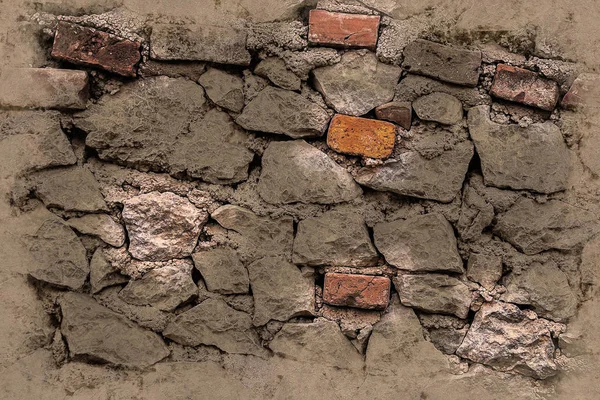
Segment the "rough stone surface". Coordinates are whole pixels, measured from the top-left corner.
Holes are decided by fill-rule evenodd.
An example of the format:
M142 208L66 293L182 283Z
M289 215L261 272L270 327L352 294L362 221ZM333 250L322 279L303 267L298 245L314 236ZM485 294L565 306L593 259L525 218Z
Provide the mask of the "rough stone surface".
M285 21L258 23L250 24L248 31L248 35L246 45L247 49L258 52L262 50L275 53L283 49L287 50L300 51L304 49L309 45L306 37L308 28L302 21L295 20L293 21Z
M190 60L205 61L224 64L230 64L246 66L250 64L251 56L246 49L246 32L232 27L225 27L206 25L175 25L157 24L152 27L152 33L150 39L150 54L152 58L160 60Z
M434 213L415 216L402 220L380 223L374 226L374 238L376 247L384 255L387 262L401 269L411 271L437 271L464 272L462 261L458 253L456 240L451 224L440 214Z
M293 138L315 137L320 136L325 132L330 117L326 110L302 96L296 93L273 87L266 87L246 105L241 115L236 118L236 122L246 129L271 133L284 134Z
M578 76L573 83L568 91L563 98L561 104L565 108L574 110L581 109L585 109L589 107L594 109L600 105L600 75L595 74L583 73Z
M92 292L94 294L99 292L103 289L110 286L117 285L128 282L129 278L121 273L119 269L110 263L107 259L104 253L104 249L100 248L95 251L90 263L90 281Z
M244 254L245 262L251 262L266 256L279 256L288 260L291 256L293 241L293 219L287 216L279 218L260 217L249 210L235 205L225 205L214 211L210 216L215 220L223 227L230 230L229 237L238 247L240 254Z
M248 293L249 287L249 283L248 272L240 260L236 251L228 247L220 247L192 254L195 267L199 270L209 291L224 294L241 294Z
M420 39L408 44L404 49L404 57L403 68L407 69L412 73L424 75L447 82L467 86L474 86L478 83L479 75L479 68L481 64L481 52L456 48Z
M499 216L494 232L502 238L507 241L526 254L536 254L549 249L568 250L583 243L600 230L597 215L559 200L551 200L543 204L538 203L531 199L521 197L509 210Z
M269 345L272 351L277 355L302 362L323 364L337 368L358 370L362 369L364 364L361 356L352 345L344 336L335 322L320 319L310 323L289 323L284 325Z
M296 264L312 266L328 265L358 267L376 265L378 258L377 252L371 241L368 230L363 217L359 213L333 210L317 217L308 218L300 221L298 225L293 248L293 262Z
M341 57L337 50L330 48L310 48L300 52L285 52L282 56L288 68L302 79L307 80L311 71L316 68L320 67L329 66L338 63L341 59Z
M393 90L399 79L402 70L398 67L380 63L374 53L363 51L352 51L344 54L339 63L332 66L318 68L313 71L316 89L324 96L326 102L339 113L356 116L361 116L376 107L392 100L393 96Z
M489 93L496 97L507 100L521 103L548 111L552 111L556 105L559 95L558 85L553 81L542 78L534 72L524 69L503 64L498 64L493 83Z
M83 286L90 271L85 249L77 236L60 218L52 216L46 219L39 227L33 236L28 249L33 257L34 264L29 266L29 274L36 279L62 287L78 290Z
M323 293L323 301L328 304L338 306L345 306L366 309L385 309L388 304L390 296L390 289L391 283L389 278L380 276L359 275L355 274L327 273L325 277Z
M378 32L380 17L372 15L362 15L332 12L324 10L311 10L309 14L309 28L308 39L310 43L320 45L329 45L347 47L364 47L375 49L377 42Z
M46 68L4 68L0 73L0 107L13 108L74 109L85 109L89 97L88 78L86 71Z
M125 232L123 226L115 221L109 215L103 214L91 214L80 217L67 219L67 225L83 234L96 236L111 246L118 247L122 246L125 242Z
M460 122L463 116L463 108L461 102L455 97L442 92L435 92L417 99L411 104L415 112L420 119L428 121L434 121L443 124L454 124Z
M467 322L453 316L445 315L421 313L418 318L426 332L426 336L434 345L437 349L446 354L454 354L462 342L468 330L469 326Z
M490 97L485 93L480 93L478 88L471 88L442 82L423 76L412 74L408 74L397 85L395 91L394 101L405 101L412 102L420 97L439 92L448 94L453 96L460 100L465 109L472 107L491 103Z
M220 299L207 299L191 309L181 314L169 324L163 333L166 337L176 342L187 346L210 345L215 346L228 353L241 354L250 354L260 356L265 356L266 351L262 348L257 334L252 328L252 318L246 313L233 309Z
M378 167L362 169L355 178L360 184L379 191L388 191L402 195L439 201L446 203L451 202L457 195L461 188L473 154L473 146L468 140L458 144L434 158L425 158L416 151L407 151L396 157L397 161L393 161Z
M304 276L299 268L280 257L265 257L253 263L248 266L250 281L255 304L255 310L253 321L255 326L265 325L271 320L286 321L295 316L309 316L313 314L315 305L314 292L314 278Z
M523 189L528 189L543 193L551 193L566 189L571 169L571 155L565 143L559 128L551 122L533 124L523 128L517 125L503 125L492 122L489 118L489 109L486 105L469 109L468 118L469 130L481 160L483 174L486 184L502 188Z
M255 68L254 73L262 77L269 79L275 85L287 90L299 91L301 87L301 79L286 67L285 61L277 57L270 57L261 61Z
M178 62L165 62L153 60L146 60L142 65L141 63L139 70L140 76L146 78L158 76L165 76L173 78L179 78L184 77L197 82L200 77L206 70L206 64L201 62L188 61Z
M201 229L208 219L207 213L198 209L188 200L172 193L151 192L137 196L124 202L124 207L122 215L128 232L130 241L129 250L133 257L143 261L164 261L174 258L179 258L189 256L196 245Z
M493 205L487 202L485 198L469 185L464 188L461 208L456 228L461 238L466 241L471 241L479 238L483 230L491 224L495 215Z
M476 253L472 253L469 257L467 267L467 278L482 285L485 289L492 290L501 277L502 275L502 260L500 256Z
M239 77L214 68L209 68L198 80L205 90L208 97L217 105L235 112L241 112L244 105L243 80Z
M537 378L543 379L556 374L556 365L553 359L554 346L549 329L543 320L532 318L516 306L500 302L496 302L483 305L481 309L476 315L470 329L461 345L457 351L458 355L476 362L486 364L500 371L513 371Z
M396 135L396 127L391 123L370 119L337 114L332 119L329 126L327 136L327 143L330 148L337 152L352 155L374 158L386 158L390 156L394 147Z
M66 293L59 300L62 316L61 331L68 344L69 352L72 357L86 357L128 367L147 367L161 360L170 354L168 349L160 337L154 333L145 330L131 322L124 317L98 304L91 298L83 294L73 293Z
M375 108L376 118L389 121L394 122L399 125L404 129L409 130L411 126L412 120L412 106L410 102L392 102L381 105Z
M351 175L342 167L337 164L324 153L302 140L282 142L271 142L263 154L262 163L262 170L258 186L258 192L265 201L272 204L283 204L299 202L308 203L333 204L352 200L362 193L361 189L354 181Z
M57 26L51 56L66 61L76 64L94 67L98 67L123 76L136 77L136 65L140 60L141 56L140 51L141 43L125 39L94 29L60 21Z
M430 15L423 14L400 20L389 18L383 18L382 23L383 27L377 45L377 56L380 61L396 65L399 65L403 59L403 52L405 47L412 42L425 34L435 24Z
M164 311L172 311L180 305L190 300L198 294L198 289L192 278L192 273L193 266L191 262L186 260L171 260L164 265L151 270L141 278L132 280L119 293L119 297L127 303L140 306L149 306L157 308Z

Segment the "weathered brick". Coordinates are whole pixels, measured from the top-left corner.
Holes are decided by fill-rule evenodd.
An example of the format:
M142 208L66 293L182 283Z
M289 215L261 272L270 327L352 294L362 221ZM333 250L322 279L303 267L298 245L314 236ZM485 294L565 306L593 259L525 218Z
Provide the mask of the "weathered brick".
M58 59L64 60L77 64L100 68L124 76L136 76L136 65L140 60L140 43L122 38L102 31L69 23L60 22L57 27L52 52L52 56Z
M325 278L323 296L323 301L328 304L338 306L346 306L365 309L385 309L388 304L390 296L390 279L382 276L373 276L353 274L331 273L326 273Z
M89 95L88 88L88 77L86 71L46 68L5 68L0 73L0 107L23 108L74 109L85 109Z
M481 52L455 48L424 40L419 39L406 46L404 50L404 60L403 67L412 73L429 76L444 81L460 85L469 86L476 86L479 78L479 68L481 64Z
M600 75L585 73L579 75L575 80L569 90L565 95L562 101L562 106L568 109L575 109L585 107L600 107Z
M376 106L375 113L377 118L383 120L391 121L396 123L405 129L409 130L411 126L412 120L412 107L410 102L390 102L377 107Z
M553 81L541 77L535 72L524 69L503 64L498 64L493 83L489 93L493 96L502 99L516 102L531 106L545 110L552 111L557 103L559 94L558 85Z
M151 39L151 58L159 60L179 60L202 61L246 66L250 64L251 56L246 47L247 32L231 27L223 27L204 25L190 25L186 26L174 25L155 25L152 30Z
M309 42L313 44L327 45L347 47L365 47L373 49L376 47L380 17L371 15L362 15L333 12L322 10L311 10L309 16Z
M333 117L328 130L327 141L328 146L336 152L373 158L385 158L390 156L394 148L396 128L392 123L375 120L338 114Z

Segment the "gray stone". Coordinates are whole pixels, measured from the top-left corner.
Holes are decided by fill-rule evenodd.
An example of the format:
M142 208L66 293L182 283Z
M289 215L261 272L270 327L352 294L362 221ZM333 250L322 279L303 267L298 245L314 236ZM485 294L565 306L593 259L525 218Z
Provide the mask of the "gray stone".
M283 49L295 51L299 51L304 49L308 46L307 35L307 27L300 21L295 20L291 21L271 22L251 24L249 28L246 47L250 50L257 52L264 50L270 53L276 53Z
M507 241L526 254L536 254L549 249L569 250L586 241L599 231L598 217L594 214L579 207L574 206L559 200L551 200L543 204L538 203L531 199L521 197L509 210L498 217L494 232L503 239Z
M295 264L312 266L327 265L350 267L370 266L377 263L378 255L371 241L363 216L354 212L347 212L332 210L318 217L308 218L299 222L293 248L294 252L292 259Z
M243 110L242 114L236 118L236 122L244 128L250 130L287 135L293 138L315 137L320 136L325 132L330 116L323 108L307 99L299 94L270 86L264 89L254 98L248 104Z
M129 277L121 274L119 269L117 268L109 262L104 254L104 249L98 248L94 253L90 263L90 281L92 292L94 294L99 292L103 289L107 287L121 284L129 281Z
M98 304L91 298L83 294L73 293L65 293L59 300L62 316L61 331L68 344L69 351L72 357L86 357L128 367L147 367L161 360L169 355L168 349L160 337L156 334L143 329L128 320L124 317Z
M463 116L463 108L461 102L454 96L441 92L434 92L434 93L420 97L412 103L412 107L419 118L423 120L438 122L442 124L454 124L460 122Z
M446 315L430 314L422 313L419 317L420 322L427 332L428 339L432 342L437 349L446 354L454 354L462 342L468 330L469 326L465 321L452 316Z
M287 67L302 79L307 80L311 71L319 67L329 66L338 63L341 59L341 57L337 50L330 48L310 48L300 52L285 51L282 55Z
M163 62L149 59L139 65L139 73L143 78L147 78L157 76L165 76L173 78L179 78L184 77L197 82L201 75L206 71L206 67L205 63L199 62L191 62L187 61L181 62Z
M253 99L265 88L269 85L269 81L266 79L253 74L250 70L244 70L244 88L245 104L249 103Z
M239 247L239 254L247 264L265 256L280 256L289 260L291 256L293 241L293 219L287 216L275 219L267 217L260 217L249 210L235 205L225 205L214 211L210 216L223 227L230 230L227 235Z
M394 95L393 90L400 77L401 69L396 66L380 63L374 53L363 51L352 51L344 54L340 62L336 65L318 68L313 71L316 89L324 96L326 103L339 113L357 116L363 115L378 106L391 101Z
M265 78L267 78L274 84L282 88L282 89L298 91L301 87L301 79L287 68L285 62L281 59L277 57L269 57L260 62L255 68L254 73Z
M578 302L576 295L570 287L565 273L559 269L555 262L550 261L545 263L535 262L519 271L514 271L508 275L504 283L507 290L501 299L507 302L524 305L531 305L536 313L541 316L558 321L564 321L576 314Z
M308 277L303 275L299 268L280 257L265 257L253 263L248 266L250 281L255 304L255 312L253 320L255 326L266 325L270 320L285 321L297 316L313 316L315 305L314 280L312 276Z
M331 204L349 201L359 196L363 192L346 169L336 163L324 153L302 140L282 142L271 142L263 154L262 161L262 170L258 185L258 192L265 201L271 204L285 204L298 202L305 203Z
M83 234L96 236L111 246L118 247L122 246L125 242L125 232L123 226L115 221L108 214L90 214L80 217L67 219L67 225Z
M588 241L585 245L582 251L580 269L582 290L586 298L595 295L600 287L600 270L597 265L600 265L600 235L597 235Z
M163 265L153 269L139 279L131 280L119 293L119 297L124 301L130 304L141 306L151 306L163 311L173 311L181 304L187 302L198 294L198 288L192 279L191 273L193 268L192 262L185 260L172 260Z
M174 258L180 258L190 256L197 243L201 229L208 219L208 214L198 209L188 200L169 192L165 193L152 192L137 196L125 201L122 214L130 239L129 250L133 257L143 261L164 261Z
M483 230L492 223L495 215L493 206L489 203L471 186L467 185L464 190L460 212L456 228L461 238L466 241L472 241L480 237Z
M192 254L195 267L199 270L209 291L224 294L239 294L248 293L249 287L249 283L248 272L240 260L236 251L228 247L221 247L199 252Z
M491 103L491 99L489 95L484 93L480 93L478 89L465 87L442 82L427 77L411 74L409 74L401 80L396 87L395 92L394 101L406 101L413 102L418 98L432 93L439 92L448 94L453 96L460 100L463 105L463 108L467 108Z
M85 249L77 236L60 218L52 216L45 220L30 239L28 248L33 257L35 264L29 267L29 274L36 279L62 287L78 290L83 286L90 271Z
M164 336L176 342L187 346L210 345L215 346L228 353L241 354L250 354L265 357L267 352L260 345L260 341L257 334L253 329L251 315L235 310L227 305L222 299L207 299L191 309L181 314L167 326L163 333Z
M458 279L447 275L430 273L421 275L404 274L394 278L394 284L398 292L403 305L408 306L424 311L432 313L452 314L463 319L467 317L472 299L469 287L464 283Z
M239 77L214 68L211 68L198 79L198 83L203 86L208 97L217 105L235 112L241 112L244 105L243 80Z
M484 304L476 316L465 338L457 351L458 355L476 362L488 365L497 370L506 372L513 371L540 379L546 378L555 374L557 369L553 357L555 350L550 331L545 321L541 319L537 319L529 314L520 310L517 306L500 302Z
M377 56L380 61L396 65L399 65L403 59L403 52L405 47L412 42L422 36L431 28L433 20L430 15L425 14L403 19L390 19L381 21L383 26L377 44Z
M390 191L401 195L434 200L446 203L451 202L461 190L473 153L473 146L470 141L465 141L455 145L434 158L426 158L416 151L408 151L399 155L396 160L374 168L366 168L359 171L356 180L360 184L378 191Z
M388 263L401 269L411 271L439 271L460 272L464 271L461 258L458 253L456 239L451 225L441 214L433 213L431 214L419 215L410 217L405 220L400 220L380 223L374 226L374 238L376 247L384 256Z
M411 129L412 117L412 106L410 102L391 102L382 105L375 108L375 112L377 119L385 120L397 123L399 125L403 128L407 130Z
M501 257L489 254L472 253L469 257L467 268L467 278L482 285L485 289L492 290L502 275L502 261Z
M520 189L527 189L543 193L550 193L567 189L568 181L571 170L571 155L565 143L559 128L550 122L532 124L527 127L521 127L517 125L503 125L492 122L489 116L489 106L479 106L469 110L468 117L469 131L481 160L483 174L486 185L503 188Z
M404 58L403 67L413 73L420 74L444 81L460 85L469 86L476 86L479 78L479 69L482 57L480 51L474 51L456 48L420 39L418 39L408 45L404 49Z
M318 319L311 323L286 323L270 343L269 346L274 353L285 358L311 364L315 363L343 369L362 370L364 363L362 357L352 344L341 332L339 327L335 322L322 319Z
M246 32L230 26L223 27L211 25L176 25L158 24L153 26L150 38L150 58L161 60L189 60L206 61L223 64L250 65L251 55L246 49Z

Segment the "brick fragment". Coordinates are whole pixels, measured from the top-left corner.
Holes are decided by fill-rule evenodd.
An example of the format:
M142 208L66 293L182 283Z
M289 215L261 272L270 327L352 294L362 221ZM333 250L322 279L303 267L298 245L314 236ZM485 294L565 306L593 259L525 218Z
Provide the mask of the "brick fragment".
M57 26L52 52L53 57L76 64L100 68L124 76L136 77L136 65L140 60L140 43L135 41L127 40L111 34L94 29L64 22L60 22Z
M600 107L600 75L587 73L583 73L576 78L569 90L565 95L562 101L562 106L565 108L574 110L574 109L590 107Z
M410 102L390 102L377 107L376 106L375 113L377 118L383 120L391 121L396 123L406 130L410 129L412 121L412 106Z
M392 123L376 120L338 114L333 117L328 130L327 141L328 146L336 152L373 158L385 158L390 156L394 148L396 128Z
M380 16L350 14L326 11L324 10L311 10L309 16L309 32L308 39L311 44L327 45L347 47L363 47L375 49L377 41Z
M520 103L552 112L558 100L559 92L558 86L556 82L540 77L537 73L524 69L503 64L498 64L493 83L489 93L493 96L502 99Z
M86 71L46 68L7 68L0 71L0 107L21 108L73 109L85 109L89 95L88 86L88 77Z
M390 294L390 279L382 276L374 276L353 274L331 273L326 273L325 278L323 296L323 301L328 304L338 306L345 306L366 309L385 309L388 305Z

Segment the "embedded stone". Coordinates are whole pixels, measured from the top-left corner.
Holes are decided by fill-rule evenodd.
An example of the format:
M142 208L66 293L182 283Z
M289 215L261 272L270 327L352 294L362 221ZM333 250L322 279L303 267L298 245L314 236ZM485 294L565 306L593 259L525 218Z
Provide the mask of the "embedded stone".
M61 21L57 25L51 55L55 58L76 64L103 69L123 76L132 77L136 76L137 65L141 58L140 49L141 45L139 42L126 39L95 29Z
M498 216L497 223L494 228L494 233L511 244L524 253L530 255L539 253L549 249L569 250L585 242L596 234L600 229L597 216L593 213L559 200L550 200L540 205L535 200L522 197L506 212Z
M548 111L552 111L556 105L559 95L558 85L554 81L540 77L537 73L524 69L504 64L498 64L490 92L492 96L511 101L516 102L535 107Z
M85 109L89 97L88 78L86 71L48 68L4 68L0 73L0 107L13 108L73 109Z
M340 62L334 65L318 68L313 71L316 89L323 95L326 102L339 113L356 116L364 115L374 108L392 100L394 88L401 76L401 68L379 62L374 53L365 51L352 51L344 54Z
M390 296L390 289L391 283L389 278L381 276L374 276L353 274L331 273L326 273L325 278L323 292L323 301L328 304L338 306L345 306L366 309L385 309L388 304Z
M482 57L480 51L474 51L456 48L432 42L426 40L418 39L408 45L404 48L404 58L403 67L413 73L428 76L443 81L460 85L475 87L479 79L479 68L481 64Z
M205 61L223 64L231 64L245 66L249 65L251 61L251 55L246 49L246 33L238 28L209 25L176 25L158 24L153 26L150 38L150 58L161 60L186 60Z
M193 253L192 256L196 269L200 272L209 291L224 294L239 294L248 293L249 287L249 283L248 272L240 260L236 251L228 247L220 247L204 251Z
M569 90L562 99L561 105L565 108L573 110L589 108L590 107L593 109L600 106L600 75L587 73L583 73L576 78Z
M282 50L300 51L306 48L308 44L306 36L308 28L302 21L295 20L289 21L277 21L271 22L253 23L249 25L246 47L250 50L258 53L265 49L267 52L276 53Z
M438 313L455 315L460 318L465 319L468 315L472 299L469 287L464 283L456 278L441 274L430 273L420 275L402 274L394 279L394 284L399 294L402 304L420 310L431 313Z
M125 232L123 226L115 221L108 214L89 214L81 217L71 218L65 222L72 228L83 234L96 236L111 246L118 247L122 246L125 242Z
M204 88L208 97L217 105L235 112L240 112L244 106L243 80L239 77L214 68L211 68L198 79L198 83Z
M391 102L382 105L375 108L375 113L377 118L383 120L394 122L399 125L404 129L409 130L411 126L412 118L412 106L410 102Z
M469 131L481 160L482 168L485 184L501 188L522 189L527 189L542 193L551 193L567 189L568 181L571 170L571 155L565 143L559 128L551 122L537 123L524 127L516 125L503 125L492 122L489 117L489 106L479 106L469 110L468 117Z
M359 196L363 192L346 169L337 164L323 152L302 140L281 142L271 142L263 154L262 161L262 169L257 189L261 197L270 204L307 203L332 204L349 201Z
M404 101L413 102L419 98L436 92L448 94L460 100L465 109L472 107L491 103L491 98L486 94L482 93L476 88L466 87L438 81L427 77L413 74L408 74L399 82L395 89L394 101Z
M100 305L89 296L82 294L70 292L61 296L59 300L62 315L61 332L66 340L70 354L74 357L81 356L104 361L111 364L129 367L147 367L163 359L169 355L169 350L161 338L156 334L141 328L124 317Z
M378 255L376 250L371 241L363 216L354 212L346 212L333 210L317 217L307 218L299 222L293 248L293 263L302 265L313 266L327 265L357 267L369 266L377 263Z
M90 263L90 282L93 294L97 293L107 287L121 284L129 281L129 277L123 275L119 269L107 260L107 258L104 253L104 249L98 248L94 253Z
M488 290L492 290L501 277L502 275L502 257L487 254L473 253L469 257L467 267L467 278L482 285L482 286Z
M338 63L341 59L341 57L337 50L332 48L309 48L300 52L285 51L282 55L282 57L288 68L302 79L305 80L309 79L311 71L317 68L332 65Z
M255 68L254 73L260 76L268 79L274 84L283 89L297 91L301 89L301 79L286 67L285 61L277 57L270 57L261 61Z
M491 224L495 215L493 206L471 186L467 185L464 190L460 212L456 228L461 238L466 241L473 241L480 237L483 230Z
M539 379L544 379L555 374L557 369L556 365L553 359L555 349L550 331L546 322L520 310L517 306L500 302L484 303L476 315L464 340L457 350L457 354L461 357L490 366L497 370L506 372L513 371Z
M165 261L170 259L190 256L197 243L200 231L208 219L208 214L198 209L187 199L169 192L165 193L153 192L137 196L125 201L122 215L130 239L129 250L133 257L143 261Z
M364 47L375 49L377 42L378 32L380 17L373 15L363 15L332 12L316 9L312 9L309 14L309 28L308 39L310 43L320 45L327 45L347 47Z
M463 108L461 102L455 97L445 93L439 92L434 92L434 93L418 98L412 104L413 109L419 118L423 120L439 122L439 123L451 125L461 121L463 116Z
M385 158L390 156L394 148L396 133L396 129L394 125L390 123L369 119L338 114L333 117L330 123L327 136L327 144L333 150L340 153L360 156L372 158Z
M435 23L435 19L425 13L421 14L407 17L403 16L401 20L394 17L385 19L377 45L377 56L380 61L391 64L398 65L402 62L404 48L409 44L415 40L426 35Z
M245 129L285 135L293 138L316 137L321 136L326 130L330 117L326 110L299 94L281 89L268 86L249 102L243 110L242 114L236 118L236 122Z
M314 315L315 299L314 278L303 275L299 268L280 257L263 257L248 266L250 281L255 304L255 311L253 320L254 326L262 326L271 320L286 321L293 317Z
M454 354L462 342L469 328L469 324L465 321L450 315L445 315L421 313L418 318L426 332L426 336L437 349L446 354Z

